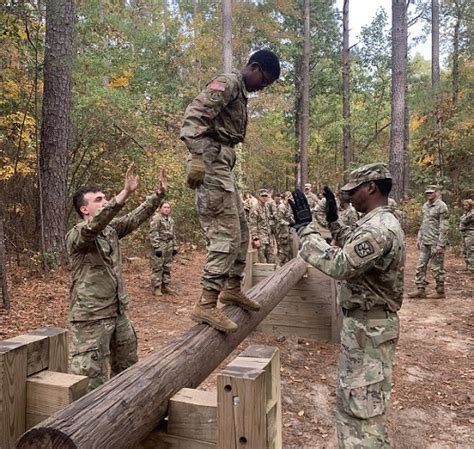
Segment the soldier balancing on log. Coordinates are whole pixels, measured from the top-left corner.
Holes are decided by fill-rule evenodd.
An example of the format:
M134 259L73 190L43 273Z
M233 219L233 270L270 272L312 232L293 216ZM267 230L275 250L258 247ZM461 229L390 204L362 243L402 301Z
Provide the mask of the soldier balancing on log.
M234 146L244 140L247 124L247 100L249 92L256 92L270 85L280 77L280 65L278 57L270 50L261 50L252 54L247 64L242 70L223 74L211 81L186 109L180 137L185 143L190 153L187 182L189 187L196 190L196 200L198 216L207 241L207 256L201 281L202 292L192 312L192 320L205 323L223 332L235 332L238 326L217 307L217 301L235 304L249 311L256 311L260 309L259 304L246 296L241 290L241 283L245 267L249 236L248 227L243 204L239 195L233 172L236 160L236 154Z
M338 372L336 416L339 448L389 448L390 444L385 423L392 385L392 363L399 336L399 321L397 313L401 306L403 297L403 273L405 258L404 234L398 221L391 212L387 202L392 184L391 174L383 163L364 165L350 173L348 183L341 189L347 193L356 210L365 215L351 227L343 225L339 219L336 201L333 193L326 186L325 190L326 208L326 220L337 246L331 246L322 238L312 220L311 209L305 196L300 190L293 193L292 207L300 240L300 255L307 262L333 278L344 281L339 299L343 314Z
M72 277L69 318L72 338L70 348L72 373L89 377L89 391L95 388L138 361L136 333L126 313L129 303L129 299L122 276L119 240L128 235L154 214L163 199L166 189L166 169L161 170L158 188L138 207L123 217L116 218L128 199L137 190L139 178L134 172L134 166L132 163L126 172L123 190L109 201L99 187L83 187L74 194L73 203L76 211L82 220L67 233L66 242Z

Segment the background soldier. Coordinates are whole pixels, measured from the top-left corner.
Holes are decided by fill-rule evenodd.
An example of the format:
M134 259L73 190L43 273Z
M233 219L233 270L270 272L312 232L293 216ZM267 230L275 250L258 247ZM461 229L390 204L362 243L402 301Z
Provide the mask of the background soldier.
M346 192L341 191L339 195L339 204L338 213L339 219L343 225L349 226L353 226L358 221L359 217L357 212L350 202L349 197Z
M282 198L280 193L275 193L276 215L276 234L275 234L277 245L277 254L281 266L291 259L290 227L293 222L293 218L291 209L285 200Z
M344 280L339 300L343 311L343 316L338 374L336 413L339 448L386 448L390 446L385 420L391 392L392 364L399 333L399 321L397 313L401 306L403 298L403 272L405 256L404 237L401 227L387 205L388 196L393 182L385 164L371 164L359 168L350 173L348 183L342 189L347 192L356 210L365 214L353 229L343 225L338 219L336 199L329 189L325 188L327 207L326 217L334 239L339 247L329 245L320 235L315 225L311 224L311 213L305 198L300 191L294 193L293 209L300 239L300 254L307 262L335 279Z
M171 266L173 258L178 252L176 238L174 232L174 221L171 215L171 206L169 202L163 202L159 210L152 218L150 225L150 229L149 236L152 248L150 257L151 273L151 283L155 296L162 296L162 294L176 294L169 286L171 279Z
M313 209L316 205L318 201L318 198L316 194L312 192L312 184L307 182L304 186L304 193L306 197L311 209Z
M467 199L463 201L463 205L464 213L461 217L460 221L459 228L461 234L462 246L463 254L466 266L466 270L473 274L474 270L474 201L471 199Z
M267 189L260 189L259 194L259 203L257 207L252 209L249 215L249 224L252 246L253 248L257 249L258 261L260 263L275 263L275 259L273 243L272 230L273 217L272 217L270 209L267 205L269 197L269 193Z
M280 77L280 66L278 57L270 50L261 50L251 55L246 66L240 71L220 75L208 84L205 90L194 99L186 110L181 131L181 137L191 154L187 182L189 187L196 189L196 200L199 219L207 241L207 256L201 283L203 288L202 293L192 313L192 317L195 321L207 323L219 330L226 332L235 332L238 326L216 307L218 298L225 303L234 303L248 310L259 310L259 304L245 296L241 290L241 285L248 248L248 227L242 202L239 195L233 172L236 160L234 146L244 140L247 124L247 100L249 92L256 92L270 85Z
M122 278L119 240L132 232L153 214L161 202L166 190L166 171L162 169L160 175L159 189L133 211L121 218L115 218L129 197L138 188L138 176L134 175L134 167L132 163L126 171L124 189L108 202L101 189L93 187L83 188L76 192L73 198L73 204L82 221L74 226L66 236L67 249L72 275L69 318L72 338L70 345L71 361L71 373L89 376L89 390L94 389L109 379L111 375L115 375L137 362L137 344L135 332L126 312L130 301Z
M409 294L408 297L413 298L426 298L426 274L429 262L431 259L431 271L436 282L436 294L429 297L436 298L445 298L444 260L445 248L448 243L448 209L446 204L441 200L438 186L434 185L429 185L425 191L427 200L423 206L423 217L421 226L418 233L416 245L419 250L419 260L416 268L415 279L417 290Z

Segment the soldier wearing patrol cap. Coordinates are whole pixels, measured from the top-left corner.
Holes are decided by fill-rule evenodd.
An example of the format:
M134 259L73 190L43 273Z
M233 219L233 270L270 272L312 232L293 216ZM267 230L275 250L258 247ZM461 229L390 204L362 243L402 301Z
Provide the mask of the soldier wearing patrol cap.
M392 184L391 176L385 164L377 163L363 166L350 173L348 182L342 189L349 197L356 210L364 214L353 227L345 226L338 218L337 204L333 193L325 186L326 214L328 225L337 246L330 246L320 235L315 224L311 222L311 214L305 196L299 191L294 192L292 206L300 241L300 255L309 263L328 275L343 282L339 299L343 315L338 373L336 417L339 448L385 448L390 447L385 421L391 391L392 363L399 334L399 321L397 313L403 302L403 273L405 258L404 234L398 221L391 212L387 204Z
M430 185L426 188L425 193L427 200L423 206L423 219L418 233L416 245L419 250L419 258L415 274L415 283L417 287L416 291L409 293L408 297L413 298L426 298L426 276L428 265L431 259L431 271L436 283L436 293L429 298L445 298L445 288L444 284L445 280L444 257L445 249L448 243L448 210L447 206L440 198L441 194L438 186L434 185Z
M253 248L257 249L258 261L260 263L275 263L275 258L272 234L272 223L274 218L269 207L267 207L269 196L269 190L262 188L259 192L259 202L257 206L250 211L249 218L249 226L252 245Z
M249 93L261 90L275 82L280 76L280 65L278 57L271 50L259 50L251 55L246 66L240 70L222 74L210 82L186 109L180 135L190 153L187 183L189 187L196 190L196 202L199 219L207 241L207 255L201 282L203 289L191 315L193 320L206 323L223 332L235 332L238 326L217 307L217 301L235 304L249 311L256 311L260 309L259 304L245 295L241 290L241 286L248 247L248 227L243 205L239 195L233 171L236 161L235 145L243 142L246 132L248 115L247 104Z
M318 198L316 194L312 192L312 184L307 182L304 186L304 192L307 199L308 203L312 209L316 206L318 202Z

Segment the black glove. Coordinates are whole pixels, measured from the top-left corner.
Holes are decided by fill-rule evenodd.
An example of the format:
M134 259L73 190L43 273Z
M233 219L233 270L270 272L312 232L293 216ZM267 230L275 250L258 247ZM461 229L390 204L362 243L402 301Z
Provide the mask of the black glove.
M178 250L177 249L173 249L172 252L172 256L174 256L178 254Z
M312 222L312 215L311 210L306 197L304 193L300 190L296 189L292 194L293 199L288 200L294 216L295 223L292 226L296 231L302 227L306 226Z
M156 256L158 257L162 257L162 251L160 250L156 250L155 253Z
M338 220L338 214L337 205L334 193L332 192L328 186L325 186L323 190L324 190L324 194L323 194L326 200L326 219L328 223L330 222L334 222Z

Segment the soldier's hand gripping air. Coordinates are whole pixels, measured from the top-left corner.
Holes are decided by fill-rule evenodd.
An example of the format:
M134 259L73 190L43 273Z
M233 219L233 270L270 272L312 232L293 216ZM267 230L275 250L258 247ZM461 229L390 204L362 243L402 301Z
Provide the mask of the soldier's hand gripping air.
M323 190L323 194L326 200L326 219L328 223L332 222L336 222L338 219L337 202L334 194L328 186L325 186Z
M290 225L296 230L298 230L302 227L306 226L312 222L312 215L310 207L307 199L305 194L301 190L297 189L291 194L293 199L289 199L289 203L293 213L294 217L294 224Z

